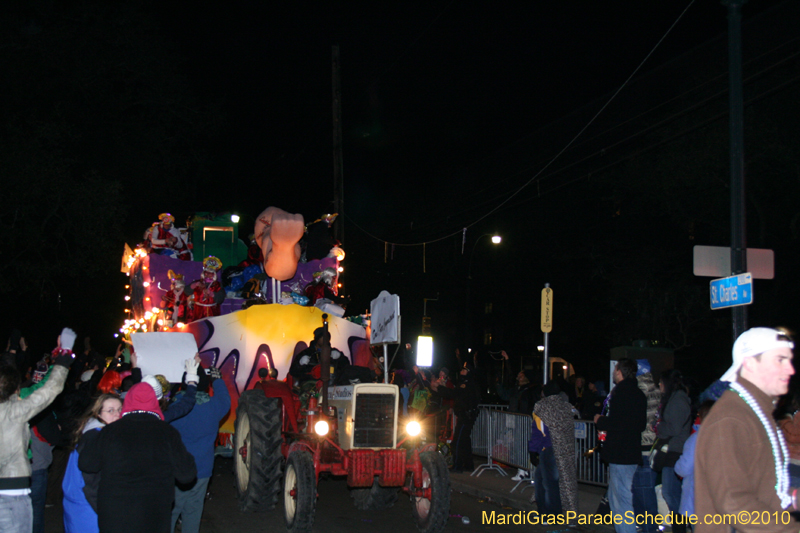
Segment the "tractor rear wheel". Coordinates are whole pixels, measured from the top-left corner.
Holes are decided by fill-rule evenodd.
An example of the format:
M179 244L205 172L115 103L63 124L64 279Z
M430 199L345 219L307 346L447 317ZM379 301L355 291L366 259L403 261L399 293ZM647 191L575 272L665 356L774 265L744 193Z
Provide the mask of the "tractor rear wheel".
M234 472L240 508L243 511L258 511L269 510L275 507L280 491L282 458L281 449L282 438L281 431L281 411L279 400L275 398L267 398L261 390L248 390L240 396L235 425L234 448Z

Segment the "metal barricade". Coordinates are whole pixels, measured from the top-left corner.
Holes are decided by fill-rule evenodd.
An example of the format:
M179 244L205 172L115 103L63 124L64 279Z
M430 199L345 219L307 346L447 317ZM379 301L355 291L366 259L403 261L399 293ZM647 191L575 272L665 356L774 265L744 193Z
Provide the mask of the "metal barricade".
M484 470L495 470L504 475L508 475L495 461L509 466L530 470L528 447L531 432L532 416L506 412L506 406L482 405L472 431L472 454L487 457L486 463L479 465L471 475L479 476ZM608 474L607 465L602 462L598 448L597 434L594 421L575 421L575 448L577 479L583 483L604 486L608 486Z
M593 421L575 421L575 452L577 465L577 478L579 482L596 485L608 486L608 472L607 465L601 461L598 445L597 432Z
M508 406L501 405L482 404L478 406L479 414L473 426L471 436L472 448L473 454L486 457L489 453L489 436L488 432L489 420L489 410L506 410Z
M511 466L528 470L530 466L528 449L527 444L531 433L532 419L530 415L511 413L495 408L497 406L484 406L479 409L479 415L472 432L473 444L473 453L487 456L487 462L477 467L471 474L478 476L485 470L492 469L506 475L506 473L495 461Z

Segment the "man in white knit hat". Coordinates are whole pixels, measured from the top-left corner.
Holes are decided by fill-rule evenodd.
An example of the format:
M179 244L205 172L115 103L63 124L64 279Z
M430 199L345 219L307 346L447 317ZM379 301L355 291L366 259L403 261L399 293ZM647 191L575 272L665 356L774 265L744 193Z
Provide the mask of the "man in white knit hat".
M797 506L796 489L789 486L788 453L784 439L772 415L778 397L788 392L790 377L795 373L792 361L794 344L785 331L769 328L752 328L739 336L733 347L733 364L721 379L730 382L730 389L723 393L705 420L699 433L695 455L695 499L697 522L696 533L729 533L732 529L741 532L798 532L800 525L790 514Z

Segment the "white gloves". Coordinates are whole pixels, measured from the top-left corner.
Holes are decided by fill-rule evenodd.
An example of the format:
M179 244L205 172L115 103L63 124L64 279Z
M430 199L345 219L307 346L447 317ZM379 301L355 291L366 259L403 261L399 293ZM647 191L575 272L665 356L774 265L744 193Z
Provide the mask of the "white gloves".
M199 364L195 359L185 359L186 384L193 383L197 384L199 381L199 377L197 371Z
M332 349L330 355L331 359L336 360L342 355L342 352L336 349Z
M77 335L72 329L68 328L64 328L61 333L60 338L61 348L65 350L72 351Z
M302 356L299 361L299 364L304 366L310 363L310 357L307 355L303 356Z

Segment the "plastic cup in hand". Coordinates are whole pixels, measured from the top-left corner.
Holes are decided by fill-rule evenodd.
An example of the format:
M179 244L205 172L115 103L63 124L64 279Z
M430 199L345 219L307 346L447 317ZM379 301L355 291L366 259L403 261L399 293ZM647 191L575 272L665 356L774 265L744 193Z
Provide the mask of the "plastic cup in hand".
M598 439L600 442L604 442L606 440L607 432L605 431L598 431Z

